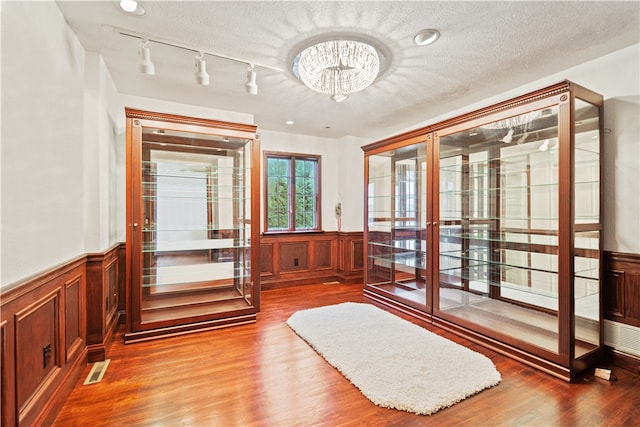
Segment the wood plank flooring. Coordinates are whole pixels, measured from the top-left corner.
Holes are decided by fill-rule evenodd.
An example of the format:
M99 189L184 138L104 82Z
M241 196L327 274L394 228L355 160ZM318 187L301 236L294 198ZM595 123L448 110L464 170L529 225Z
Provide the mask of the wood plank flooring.
M87 366L80 380L57 417L54 426L417 426L638 426L640 422L640 375L613 366L618 382L609 382L587 375L576 383L570 384L432 326L426 328L486 355L495 363L503 378L499 385L430 416L421 416L376 406L368 400L336 370L329 365L287 327L285 320L297 310L349 301L365 302L360 285L325 285L321 284L262 291L262 308L256 324L247 325L128 345L123 344L120 332L108 355L111 361L102 381L92 385L82 385L92 365Z

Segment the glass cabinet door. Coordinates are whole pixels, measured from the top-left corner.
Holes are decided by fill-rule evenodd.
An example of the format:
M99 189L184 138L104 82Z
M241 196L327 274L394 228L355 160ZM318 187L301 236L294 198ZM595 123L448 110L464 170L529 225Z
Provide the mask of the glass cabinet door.
M601 190L602 96L572 82L564 81L524 95L365 146L366 240L367 244L364 295L382 305L398 308L417 318L446 328L568 381L602 361L602 206Z
M424 310L428 307L428 293L426 287L427 255L427 174L427 144L423 141L368 156L367 211L367 261L366 284L377 292L381 293L388 297Z
M489 331L490 335L506 336L512 340L521 340L552 353L558 354L559 321L558 316L558 219L559 215L558 156L558 119L559 109L556 105L448 134L443 131L439 138L440 164L440 255L439 259L440 285L437 293L438 309L443 316L449 316Z
M601 345L600 339L601 311L600 279L601 275L600 250L601 235L600 160L600 108L576 97L574 120L575 131L574 177L573 190L575 195L574 224L574 301L575 331L574 353L576 358L586 354Z
M249 253L250 245L250 232L243 220L251 191L244 166L250 141L235 139L223 144L214 137L173 131L159 133L160 129L142 128L142 177L143 233L142 300L141 322L145 323L185 316L186 311L190 314L207 313L215 309L215 305L228 309L234 306L241 308L251 304ZM205 146L196 148L181 142L194 138L208 142Z
M255 286L259 286L258 273L252 270L252 245L259 231L251 220L256 198L252 188L255 178L252 164L256 142L248 136L237 136L201 126L187 126L148 120L136 120L128 130L130 143L128 170L130 186L128 208L131 222L127 243L131 258L130 281L131 320L125 340L144 337L144 331L179 331L232 323L230 319L255 317L259 302Z
M575 137L575 155L569 155L574 145L571 138L565 136L566 151L561 155L560 104L539 103L539 108L469 128L442 131L436 138L439 149L439 260L440 282L434 298L438 315L512 345L523 347L563 364L599 347L599 176L599 166L598 109L579 108L584 121L591 120L588 131ZM561 267L560 254L572 253L575 240L575 261ZM575 165L574 174L560 171L562 165L571 166L573 161ZM575 286L572 293L561 289L572 280ZM575 306L575 313L568 313L564 306ZM574 229L575 236L562 230ZM570 218L569 212L575 212L574 219ZM576 182L570 185L573 174ZM573 332L568 325L576 325Z

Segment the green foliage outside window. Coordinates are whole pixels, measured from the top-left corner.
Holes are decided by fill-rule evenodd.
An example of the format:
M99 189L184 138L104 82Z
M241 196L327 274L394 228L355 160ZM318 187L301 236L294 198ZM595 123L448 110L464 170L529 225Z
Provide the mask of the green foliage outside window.
M318 208L317 204L318 196L318 160L314 158L306 158L291 156L267 156L266 162L267 166L267 231L284 231L313 230L318 228Z

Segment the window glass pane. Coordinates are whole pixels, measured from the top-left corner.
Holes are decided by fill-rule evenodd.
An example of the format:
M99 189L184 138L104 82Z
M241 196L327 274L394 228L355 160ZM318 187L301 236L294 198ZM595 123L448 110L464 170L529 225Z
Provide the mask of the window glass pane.
M315 204L316 184L316 160L309 160L295 159L295 166L296 173L295 180L295 230L308 229L312 229L316 228L315 215L316 208Z
M265 179L267 188L266 213L267 231L277 231L317 230L320 226L319 216L318 173L318 158L306 156L282 155L266 156L266 175Z
M268 213L267 220L267 230L285 230L289 229L290 193L291 177L289 173L289 160L284 158L279 158L269 157L267 160L267 171L268 175L267 180L267 209Z

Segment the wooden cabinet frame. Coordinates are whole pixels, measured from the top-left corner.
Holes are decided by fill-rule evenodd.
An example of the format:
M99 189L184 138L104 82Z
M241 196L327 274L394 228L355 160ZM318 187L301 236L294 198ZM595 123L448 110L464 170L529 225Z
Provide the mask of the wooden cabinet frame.
M602 184L602 97L569 81L559 83L492 106L365 146L365 247L365 295L374 301L394 307L495 349L565 380L573 380L577 374L598 362L602 355ZM398 154L404 149L422 145L426 147L427 181L426 222L415 230L426 243L426 261L415 273L416 281L425 276L427 292L418 298L374 279L376 262L370 250L383 238L373 225L369 210L372 205L371 179L377 179L369 167L370 159L390 157L393 162L400 161ZM505 310L517 309L514 314L522 325L504 328L498 327L500 317L485 321L464 307L478 308L484 302ZM550 216L536 218L533 212L541 193L554 203L546 208ZM553 166L543 170L552 177L547 184L530 160L543 158ZM506 180L514 161L523 190L517 190ZM390 211L394 212L396 182L391 177L388 188L378 194L389 194ZM521 218L506 215L509 204L520 203L512 194L522 197ZM388 265L390 282L394 283L394 273L403 266L392 257L378 268ZM587 207L576 208L578 190L591 200ZM390 246L395 247L396 223L392 215L389 232ZM487 169L485 175L472 178L471 165ZM523 286L532 286L534 276L548 281L527 291ZM474 188L472 179L485 180L486 188ZM550 329L535 329L536 321L548 322ZM556 141L557 152L548 151L549 139ZM473 212L483 202L487 205L481 215ZM447 300L452 293L459 302L449 306ZM444 215L441 208L455 210L454 216ZM451 269L441 263L453 256ZM481 156L485 160L473 162L469 155ZM589 304L589 314L576 303ZM532 293L520 301L518 292ZM503 150L515 157L504 160ZM444 206L441 197L453 197ZM449 163L457 165L444 175ZM535 221L552 225L534 227ZM519 117L534 117L519 123ZM532 191L538 192L538 199L532 199ZM541 181L532 181L534 172ZM583 218L585 208L591 212Z
M260 146L254 125L241 124L144 111L126 108L127 138L127 206L126 229L127 233L126 256L127 273L126 278L127 324L125 342L140 341L162 336L183 334L199 330L254 322L260 306L260 269L251 266L259 266L260 232ZM173 301L164 301L159 310L176 306L175 310L165 316L157 315L144 317L143 312L158 295L142 280L143 268L155 268L157 252L156 217L156 195L147 196L145 191L157 191L157 186L144 190L143 185L156 182L152 168L146 171L141 165L149 162L151 149L172 156L198 156L209 155L211 159L210 167L218 171L218 156L223 156L233 162L233 172L228 173L226 186L232 201L231 215L235 224L233 230L218 230L218 221L213 211L219 205L212 199L217 195L218 181L206 172L206 240L226 239L230 249L198 249L199 253L206 250L205 264L226 261L229 252L233 254L233 276L227 280L231 289L236 288L239 294L231 303L225 297L203 298L209 282L212 293L221 285L211 275L187 289L183 287L177 290ZM143 128L158 130L151 140L143 141ZM235 173L241 173L245 181L239 180ZM193 295L194 301L189 303L188 295Z

